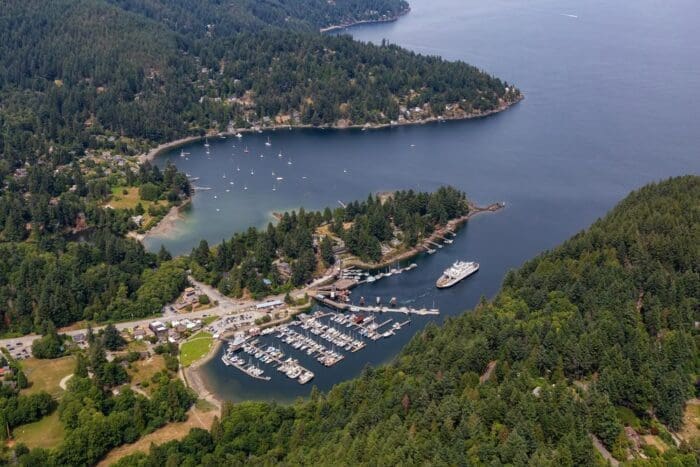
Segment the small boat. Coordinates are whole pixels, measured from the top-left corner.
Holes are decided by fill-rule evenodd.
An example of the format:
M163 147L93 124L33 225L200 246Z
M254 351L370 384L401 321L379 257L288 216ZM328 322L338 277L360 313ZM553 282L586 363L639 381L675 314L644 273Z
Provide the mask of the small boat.
M269 137L268 137L266 142L265 145L269 147L270 145L271 147L271 142Z
M241 138L244 136L239 132L237 133L236 133L235 137L240 139Z
M291 157L290 158L287 162L288 165L292 165L293 163Z
M254 171L252 168L250 174L253 175L254 175Z
M240 167L238 165L236 168L236 171L240 171Z
M244 188L242 189L247 190L248 189L247 186L244 185Z
M427 253L431 255L437 252L436 251L435 249L429 249L428 248Z
M244 153L248 153L249 151L247 145L244 149Z
M284 157L283 156L282 152L279 152L278 157L280 158Z
M204 147L207 148L210 146L208 142L208 140L206 137L205 140Z
M275 180L282 181L284 178L280 176L279 176L275 178L277 179Z

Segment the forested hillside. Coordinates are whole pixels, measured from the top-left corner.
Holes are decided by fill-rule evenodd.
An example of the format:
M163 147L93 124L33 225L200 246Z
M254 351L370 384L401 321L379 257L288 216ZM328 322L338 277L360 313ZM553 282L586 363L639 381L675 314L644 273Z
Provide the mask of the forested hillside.
M1 177L25 162L52 155L53 160L70 160L90 149L116 150L122 154L134 154L155 143L210 130L278 124L337 125L384 123L401 118L418 119L439 115L466 116L491 111L521 98L517 90L469 65L420 56L396 47L361 44L346 37L323 36L316 29L332 24L394 17L408 9L403 0L351 0L332 2L309 0L291 2L239 0L235 2L166 0L13 0L4 4L0 16L0 119Z
M227 407L220 423L214 423L211 433L195 430L184 440L153 448L148 456L139 455L123 460L121 465L214 465L251 463L322 464L329 460L342 465L469 464L591 465L601 461L589 436L594 435L619 459L635 456L637 462L654 464L697 465L698 445L676 447L668 431L680 429L685 401L697 395L698 331L695 324L700 318L700 177L688 176L650 185L628 196L606 217L552 251L543 254L507 276L500 294L491 302L483 302L473 311L421 331L391 365L366 370L361 377L337 386L326 395L315 391L309 400L288 407L263 403L244 403ZM651 445L638 446L630 432L660 438L671 446L664 454Z

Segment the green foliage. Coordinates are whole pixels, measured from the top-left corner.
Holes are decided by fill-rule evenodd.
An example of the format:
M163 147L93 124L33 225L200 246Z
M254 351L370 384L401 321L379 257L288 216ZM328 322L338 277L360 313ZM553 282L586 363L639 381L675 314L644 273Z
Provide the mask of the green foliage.
M393 363L377 369L369 368L359 378L339 384L326 394L313 391L310 399L287 407L253 401L226 407L214 435L196 431L183 440L153 448L141 465L242 463L304 465L328 458L341 465L373 464L392 465L436 464L441 465L593 465L597 462L588 433L595 433L618 458L626 457L627 442L615 406L627 407L647 426L656 423L648 417L651 412L675 430L686 399L693 396L692 384L699 369L697 329L700 283L700 177L683 177L652 185L631 194L604 218L557 248L540 256L507 276L502 290L493 302L483 302L475 311L447 320L442 328L432 324L416 335ZM656 464L694 465L695 455L670 448ZM483 373L490 361L498 361L497 369L489 381L480 385L477 375ZM622 410L625 422L631 420L630 414Z
M370 195L366 201L349 203L346 208L338 208L333 215L329 211L307 212L303 209L282 214L277 225L270 224L265 231L251 228L212 248L203 239L190 255L193 274L196 278L218 287L221 292L228 295L241 296L243 289L247 289L257 298L272 292L262 280L267 278L272 284L272 291L278 293L283 280L275 262L280 260L291 265L289 285L299 286L309 281L316 271L319 258L328 266L334 262L331 239L326 236L314 247L314 238L317 228L326 223L337 221L341 226L335 233L342 238L350 251L363 259L375 261L381 258L381 243L391 240L394 229L400 230L405 243L410 238L409 246L413 246L418 240L431 232L435 224L467 214L468 206L465 194L451 187L441 187L433 193L419 193L412 191L398 191L382 203ZM343 222L353 222L352 228L345 232L342 227Z
M122 337L120 333L114 325L110 323L105 327L104 333L102 337L104 346L107 350L114 351L122 349L126 344L126 340Z
M150 201L156 201L160 196L160 189L154 184L149 182L140 186L139 191L139 195L143 200Z
M51 325L45 335L39 339L35 339L32 343L32 354L35 358L42 359L54 359L63 356L65 350L61 336L58 335L54 327Z

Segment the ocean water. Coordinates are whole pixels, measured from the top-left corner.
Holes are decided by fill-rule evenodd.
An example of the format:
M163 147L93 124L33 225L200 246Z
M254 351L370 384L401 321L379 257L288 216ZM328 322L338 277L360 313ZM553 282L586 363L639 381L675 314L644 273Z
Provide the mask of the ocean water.
M418 258L417 270L356 289L352 296L393 298L415 306L438 306L442 313L437 322L473 307L481 296L492 297L497 291L506 272L545 250L553 247L602 216L630 191L646 183L681 174L700 173L700 89L700 4L691 0L620 2L553 0L516 1L413 0L411 13L395 23L359 26L346 31L359 40L377 42L384 39L422 53L469 62L517 86L525 93L525 100L502 114L476 120L411 126L372 131L284 130L229 139L211 139L211 154L206 155L201 142L183 148L191 154L181 158L179 149L157 159L160 165L169 160L194 177L200 188L183 219L170 234L145 240L152 250L163 244L174 253L186 253L204 237L213 244L253 225L262 227L272 220L271 212L297 208L318 209L365 197L372 192L410 188L429 191L445 184L455 185L478 203L506 201L507 209L474 218L459 234L455 242L434 255ZM271 382L255 381L214 359L202 369L213 391L231 400L259 399L286 401L309 394L312 383L323 389L360 373L367 364L377 365L391 360L414 333L427 323L428 318L416 318L396 336L372 344L329 370L309 360L308 365L318 376L306 387L274 375ZM436 290L433 284L443 269L457 259L479 260L482 270L450 290Z

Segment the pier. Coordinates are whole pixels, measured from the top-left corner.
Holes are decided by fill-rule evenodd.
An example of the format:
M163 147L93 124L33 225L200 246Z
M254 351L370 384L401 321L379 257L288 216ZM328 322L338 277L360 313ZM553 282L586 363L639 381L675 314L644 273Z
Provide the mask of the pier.
M385 312L394 313L412 314L424 316L429 315L439 315L439 309L434 308L430 309L424 308L418 309L407 307L393 307L377 305L378 306L358 306L347 303L343 303L332 300L320 294L314 297L317 302L337 310L343 311L383 313Z

